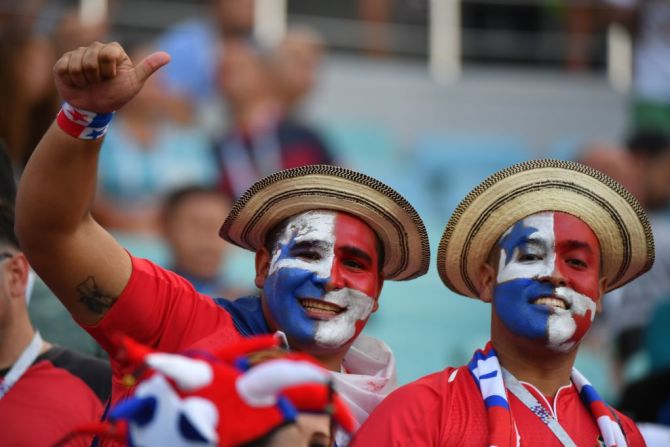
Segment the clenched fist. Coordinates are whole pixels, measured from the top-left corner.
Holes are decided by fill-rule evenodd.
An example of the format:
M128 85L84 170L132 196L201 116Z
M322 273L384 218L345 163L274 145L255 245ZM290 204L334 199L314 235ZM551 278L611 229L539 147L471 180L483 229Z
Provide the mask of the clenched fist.
M53 70L56 86L62 98L72 106L97 113L108 113L119 109L134 97L140 90L147 79L157 70L169 62L170 58L166 52L155 52L136 64L132 62L121 46L116 42L106 44L95 42L87 47L82 47L64 54L56 63Z

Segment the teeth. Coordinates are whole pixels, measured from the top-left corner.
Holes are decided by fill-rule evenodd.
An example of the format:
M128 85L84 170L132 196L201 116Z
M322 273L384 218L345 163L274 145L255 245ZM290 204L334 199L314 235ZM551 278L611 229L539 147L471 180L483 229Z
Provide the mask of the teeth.
M341 312L343 309L337 305L324 301L318 300L306 299L304 300L300 300L301 305L305 308L309 310L316 310L332 312L337 313Z
M564 309L567 309L566 303L562 300L557 298L547 297L537 299L534 303L535 304L540 304L547 305Z

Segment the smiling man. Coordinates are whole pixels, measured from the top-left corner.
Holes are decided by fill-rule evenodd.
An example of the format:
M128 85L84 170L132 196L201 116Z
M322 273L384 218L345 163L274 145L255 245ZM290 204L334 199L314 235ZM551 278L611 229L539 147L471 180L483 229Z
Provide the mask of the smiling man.
M83 327L112 355L116 349L114 332L122 332L153 349L170 352L198 349L212 352L245 336L283 331L291 348L312 354L333 371L336 386L360 423L395 385L395 364L389 348L381 342L358 334L376 309L384 280L408 280L427 272L430 250L424 225L413 207L395 191L373 178L339 167L318 165L281 171L258 181L235 203L219 234L230 242L256 252L256 283L262 294L233 301L213 299L197 292L184 278L128 253L91 217L90 206L95 192L98 155L102 139L115 111L133 98L151 74L169 61L168 55L159 51L134 65L119 44L96 44L67 53L54 66L55 82L66 104L37 147L21 179L17 204L17 233L34 268ZM112 398L115 402L132 391L121 380L126 371L113 360L114 386Z
M447 225L438 252L438 270L443 281L453 292L492 303L490 344L475 353L469 364L429 375L392 393L375 411L356 435L353 445L418 446L577 446L644 446L644 440L633 422L606 405L586 379L573 367L578 347L598 311L603 293L621 286L647 271L653 263L654 247L649 224L641 206L624 188L600 172L576 163L551 160L525 162L492 175L462 200Z

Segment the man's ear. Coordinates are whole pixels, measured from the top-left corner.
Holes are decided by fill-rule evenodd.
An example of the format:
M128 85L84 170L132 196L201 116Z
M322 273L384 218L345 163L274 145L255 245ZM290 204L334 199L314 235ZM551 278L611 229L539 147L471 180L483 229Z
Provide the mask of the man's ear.
M255 267L256 273L255 280L255 284L257 288L262 289L267 278L270 265L271 257L269 251L264 247L263 247L256 251L255 260Z
M494 268L488 263L484 263L480 268L479 276L480 278L480 299L485 302L492 303L493 295L493 291L495 287L496 279L496 272Z
M605 293L605 292L607 285L607 280L605 277L601 277L599 281L599 285L598 296L596 302L596 313L600 313L602 310L602 298Z
M373 313L377 311L379 307L379 300L381 297L381 293L385 279L383 273L380 271L378 275L377 294L375 298L373 307L372 312Z
M28 261L23 253L17 253L13 258L8 261L6 267L7 271L9 291L12 297L15 297L25 299L27 285L30 268Z

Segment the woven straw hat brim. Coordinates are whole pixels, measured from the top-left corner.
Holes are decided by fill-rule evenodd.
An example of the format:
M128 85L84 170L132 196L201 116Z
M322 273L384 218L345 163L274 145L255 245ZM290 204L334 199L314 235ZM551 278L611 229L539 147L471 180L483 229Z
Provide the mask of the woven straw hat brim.
M311 165L278 172L260 180L248 189L234 204L220 231L220 235L226 240L243 248L255 251L263 246L267 233L286 218L310 210L331 210L345 212L361 219L378 235L385 252L384 264L382 270L386 280L408 280L425 274L429 268L430 256L428 237L422 220L409 202L393 189L372 177L340 167L328 165Z
M599 240L604 275L607 281L607 292L620 287L648 270L654 262L654 243L650 225L645 212L637 200L621 185L601 172L578 163L558 160L533 160L509 167L492 175L472 190L458 206L448 222L439 245L437 259L439 275L447 287L459 294L475 298L479 296L479 270L486 261L491 250L505 231L519 220L536 213L547 211L561 211L579 218L591 228Z

